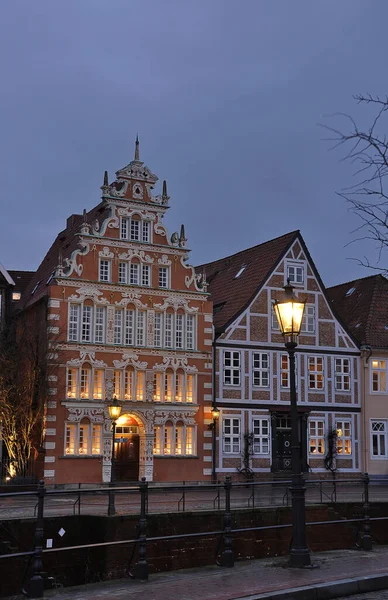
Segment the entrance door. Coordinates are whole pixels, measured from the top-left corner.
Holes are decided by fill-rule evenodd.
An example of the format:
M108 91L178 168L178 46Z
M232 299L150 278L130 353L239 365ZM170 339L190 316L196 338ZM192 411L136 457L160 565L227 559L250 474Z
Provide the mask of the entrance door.
M277 472L292 472L291 432L291 423L289 415L283 415L281 416L276 416L275 421L275 426L273 429L273 436L272 440L273 446L273 458L272 471Z
M115 450L115 475L116 481L139 481L139 434L131 434L124 437L116 437Z

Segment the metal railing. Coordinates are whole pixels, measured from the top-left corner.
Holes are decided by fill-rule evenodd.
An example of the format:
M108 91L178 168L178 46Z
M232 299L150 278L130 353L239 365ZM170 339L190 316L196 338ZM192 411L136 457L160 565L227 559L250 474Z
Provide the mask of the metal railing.
M137 579L148 580L147 543L151 542L206 537L217 537L216 562L222 566L232 567L234 563L234 556L231 539L241 533L289 528L292 523L264 526L237 528L232 528L232 509L250 509L268 506L268 500L274 497L283 505L288 504L287 487L291 482L287 481L261 482L233 482L228 475L224 482L196 484L195 483L152 485L143 478L141 482L128 487L116 487L113 494L126 500L131 499L135 514L139 514L138 527L138 535L136 539L117 540L57 548L43 548L44 517L51 516L49 509L51 502L55 504L61 498L70 498L73 514L81 514L81 509L89 498L97 499L106 512L108 503L106 498L113 489L108 487L82 488L67 490L46 489L43 481L39 482L37 490L31 491L0 493L0 501L9 501L13 498L28 500L34 509L35 525L34 545L32 551L16 552L0 555L0 559L32 557L32 573L25 592L32 597L42 597L44 592L43 563L45 554L50 553L118 545L133 545L132 558L137 547L139 556L132 575ZM203 510L204 501L193 498L193 494L206 493L206 510L223 511L223 529L183 534L147 537L147 515L152 514L153 502L152 496L156 497L165 496L167 491L175 495L173 502L179 511L185 511L191 504L197 506L197 510ZM388 519L387 517L370 518L371 487L368 473L359 478L335 479L335 494L336 504L341 501L356 501L360 506L360 515L350 519L342 516L338 519L322 521L307 522L308 527L319 525L359 524L360 546L366 550L372 550L371 521ZM333 483L329 480L316 480L306 482L306 495L326 504L333 504ZM219 553L222 541L224 549ZM380 490L388 491L383 485ZM380 483L375 479L373 483Z

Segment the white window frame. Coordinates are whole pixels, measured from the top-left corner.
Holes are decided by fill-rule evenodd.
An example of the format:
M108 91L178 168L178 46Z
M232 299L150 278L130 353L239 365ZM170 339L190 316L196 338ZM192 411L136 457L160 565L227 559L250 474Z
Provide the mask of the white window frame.
M387 390L387 369L388 359L382 358L378 358L374 357L370 359L370 369L371 373L370 386L370 390L372 394L386 394ZM374 379L378 385L378 389L374 391ZM374 362L377 362L377 367L372 366ZM381 385L383 381L384 385ZM374 375L378 376L375 378Z
M325 388L325 366L324 357L320 356L313 356L311 355L307 357L307 368L308 386L308 390L312 392L318 392L322 393ZM322 387L319 386L319 378L320 374L322 377ZM320 365L323 366L321 370L317 367ZM311 364L314 368L310 370L310 366Z
M159 265L158 276L158 287L162 289L169 289L170 287L170 267L168 266L161 265L160 267Z
M270 385L270 357L271 355L267 352L252 352L252 387L257 388L268 389Z
M181 457L190 456L196 456L197 452L197 427L194 425L187 425L181 420L174 424L166 424L154 426L154 434L153 455L156 456ZM192 440L192 452L187 452L188 443L187 434L188 430L190 431ZM177 434L179 432L181 451L177 452ZM166 438L169 442L170 451L165 452Z
M295 262L288 262L286 266L286 280L289 279L290 283L296 286L304 286L305 280L305 265Z
M222 419L222 449L224 455L240 455L241 451L241 417L229 416L225 415Z
M192 405L197 404L197 385L196 374L192 373L187 373L180 369L176 370L170 368L163 371L154 371L154 377L153 386L154 402L160 403L177 404L181 405L186 404ZM181 392L182 400L177 400L177 387L178 377L184 377L181 381L182 387ZM169 384L167 389L171 389L171 400L166 397L167 383ZM188 400L190 387L192 388L192 394L191 399ZM190 380L191 386L187 385Z
M267 417L258 416L253 416L252 420L253 446L252 444L253 452L253 456L263 456L267 457L270 455L271 447L270 419ZM263 444L267 449L263 449Z
M279 374L279 380L280 390L290 390L290 368L289 357L288 353L281 352L278 356L278 360L279 368L278 366ZM295 355L295 383L297 389L298 387L298 355ZM283 375L287 376L287 385L283 385ZM284 358L286 363L287 367L288 368L284 368L284 362Z
M126 217L121 217L120 230L120 239L121 239L146 243L152 243L152 230L151 221L146 219ZM138 234L137 238L134 234L135 227L132 227L132 222L135 221L139 223L138 228Z
M336 421L337 441L337 455L341 457L348 457L352 456L353 452L352 441L352 420L341 419ZM343 441L343 448L347 444L350 448L350 453L346 453L341 451L340 446ZM338 435L340 431L342 431L342 435ZM346 443L349 442L349 444Z
M387 441L387 419L378 419L374 418L370 420L370 455L371 459L376 460L386 460L388 455ZM374 454L374 436L377 440L378 454ZM384 449L384 453L381 452L381 439L383 439ZM382 426L384 429L373 429L377 426Z
M111 282L112 266L112 261L109 259L104 258L100 258L99 261L99 281L102 282Z
M120 284L127 285L128 281L128 263L123 261L120 261L118 265L118 283Z
M351 392L351 363L350 358L334 357L334 366L335 388L335 392Z
M224 350L223 355L223 382L225 386L237 387L241 387L241 352L232 350ZM229 375L227 375L227 371L231 371ZM229 362L231 364L226 364Z
M89 423L81 423L65 422L64 447L64 456L68 457L71 456L90 456L101 457L103 454L103 448L102 446L103 440L102 436L103 430L102 424L98 423L92 423L89 419ZM87 439L87 452L79 452L82 435L82 428L86 426L88 428ZM74 431L74 452L67 452L67 433L72 430ZM99 452L93 453L93 442L96 437L96 430L99 429Z
M81 318L80 320L81 310L81 304L69 303L68 306L68 341L73 341L75 342L79 341L80 333L80 324Z
M306 303L301 326L301 333L309 335L315 334L316 330L315 307L315 305L311 304L307 304Z
M308 420L308 452L310 456L315 457L325 457L325 423L324 419L320 418L313 418ZM317 450L316 452L310 451L313 444ZM321 453L318 450L320 446L324 449Z

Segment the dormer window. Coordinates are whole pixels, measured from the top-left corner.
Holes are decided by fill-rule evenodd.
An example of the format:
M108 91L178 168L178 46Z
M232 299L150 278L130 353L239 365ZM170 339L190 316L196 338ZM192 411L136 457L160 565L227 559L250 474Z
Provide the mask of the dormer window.
M347 297L352 295L355 291L356 289L355 287L351 287L346 293L346 295Z
M240 277L245 270L247 265L245 264L243 264L237 273L234 277L234 279L236 279Z

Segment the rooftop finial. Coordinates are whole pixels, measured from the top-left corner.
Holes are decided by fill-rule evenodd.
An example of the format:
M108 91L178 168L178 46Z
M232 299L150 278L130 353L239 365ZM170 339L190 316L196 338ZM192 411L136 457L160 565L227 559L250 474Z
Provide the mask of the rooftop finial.
M109 186L108 177L108 171L105 170L104 174L104 178L103 185L105 187Z
M166 180L163 181L162 196L163 198L167 198L167 185Z
M183 224L181 226L179 240L179 246L184 248L186 245L187 240L185 234L185 228Z
M140 161L139 150L139 142L138 133L136 137L135 150L135 155L134 160L136 161Z

